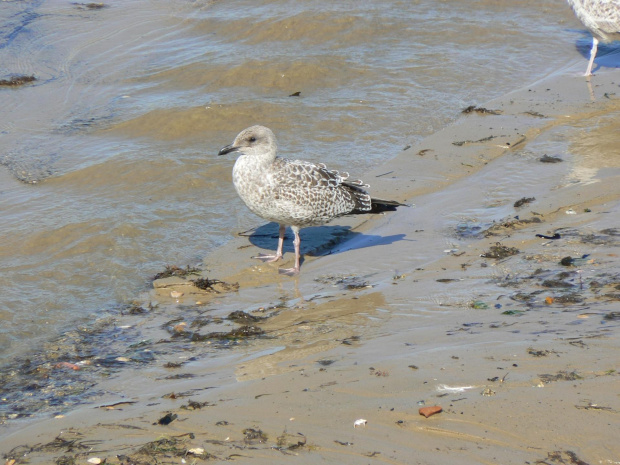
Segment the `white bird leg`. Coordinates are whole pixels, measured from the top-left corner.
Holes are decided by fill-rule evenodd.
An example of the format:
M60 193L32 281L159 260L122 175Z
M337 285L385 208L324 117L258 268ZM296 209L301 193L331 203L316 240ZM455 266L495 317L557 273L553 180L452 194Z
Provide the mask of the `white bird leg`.
M267 263L277 261L281 259L283 255L283 245L285 233L285 225L281 224L279 226L279 236L277 249L275 255L271 254L260 254L257 256L251 257L257 259Z
M294 276L299 274L300 268L300 242L301 242L299 234L299 228L294 226L292 228L295 237L293 242L295 251L295 265L293 268L285 269L280 269L278 273L283 274L290 276Z
M598 44L599 42L597 38L593 36L592 47L590 53L590 58L587 70L585 74L585 76L591 76L595 57L596 57Z

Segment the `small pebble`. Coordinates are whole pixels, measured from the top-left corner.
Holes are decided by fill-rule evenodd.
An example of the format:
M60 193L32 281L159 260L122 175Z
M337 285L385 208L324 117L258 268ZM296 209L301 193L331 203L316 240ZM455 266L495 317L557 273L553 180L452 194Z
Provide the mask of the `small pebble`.
M427 407L423 407L419 409L419 414L424 416L427 418L435 414L442 412L442 408L439 406L431 406Z

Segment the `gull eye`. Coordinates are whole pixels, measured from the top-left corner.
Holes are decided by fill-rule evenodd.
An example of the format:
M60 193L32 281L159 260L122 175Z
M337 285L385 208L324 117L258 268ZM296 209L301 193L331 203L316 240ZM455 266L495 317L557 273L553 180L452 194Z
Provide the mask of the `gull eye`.
M257 140L255 136L251 136L249 139L250 142L256 142L256 140Z

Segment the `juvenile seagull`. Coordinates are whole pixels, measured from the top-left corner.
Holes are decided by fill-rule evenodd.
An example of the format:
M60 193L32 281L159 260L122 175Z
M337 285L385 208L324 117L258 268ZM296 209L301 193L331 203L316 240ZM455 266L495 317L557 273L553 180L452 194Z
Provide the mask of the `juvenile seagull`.
M567 0L577 17L591 33L593 37L589 63L585 76L591 76L594 60L596 56L599 41L606 42L610 42L616 40L620 40L620 0Z
M280 270L281 274L293 275L298 274L300 269L300 242L299 231L302 227L322 225L342 215L391 211L404 204L394 201L374 199L363 189L369 187L361 181L348 181L349 174L327 169L326 165L277 157L277 143L273 132L268 128L256 125L248 128L239 133L232 144L224 147L219 151L219 155L225 155L232 152L240 153L233 168L233 182L238 194L252 212L266 220L279 223L279 239L275 255L261 255L254 257L266 262L275 262L283 257L283 244L286 226L291 226L294 233L295 263L293 268Z

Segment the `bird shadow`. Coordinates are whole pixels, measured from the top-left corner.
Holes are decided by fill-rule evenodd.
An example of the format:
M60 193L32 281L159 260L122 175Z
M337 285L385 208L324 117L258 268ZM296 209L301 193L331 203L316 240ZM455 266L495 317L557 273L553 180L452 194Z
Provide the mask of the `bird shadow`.
M387 245L404 239L406 235L402 234L387 236L370 235L352 231L350 226L326 225L322 226L303 228L300 232L301 243L300 248L301 255L318 256L328 255L342 252L346 250L353 250L380 245ZM244 232L238 235L248 237L251 244L262 249L276 251L279 234L279 227L277 223L272 222ZM292 231L288 227L284 238L283 253L294 252ZM345 242L351 242L351 247L346 247L340 250L335 250L336 246Z
M616 41L614 42L606 43L600 42L598 45L598 50L594 62L593 73L602 67L611 68L620 68L620 41ZM576 50L587 60L589 60L592 46L592 37L587 30L576 30L583 36L576 40L575 45Z

